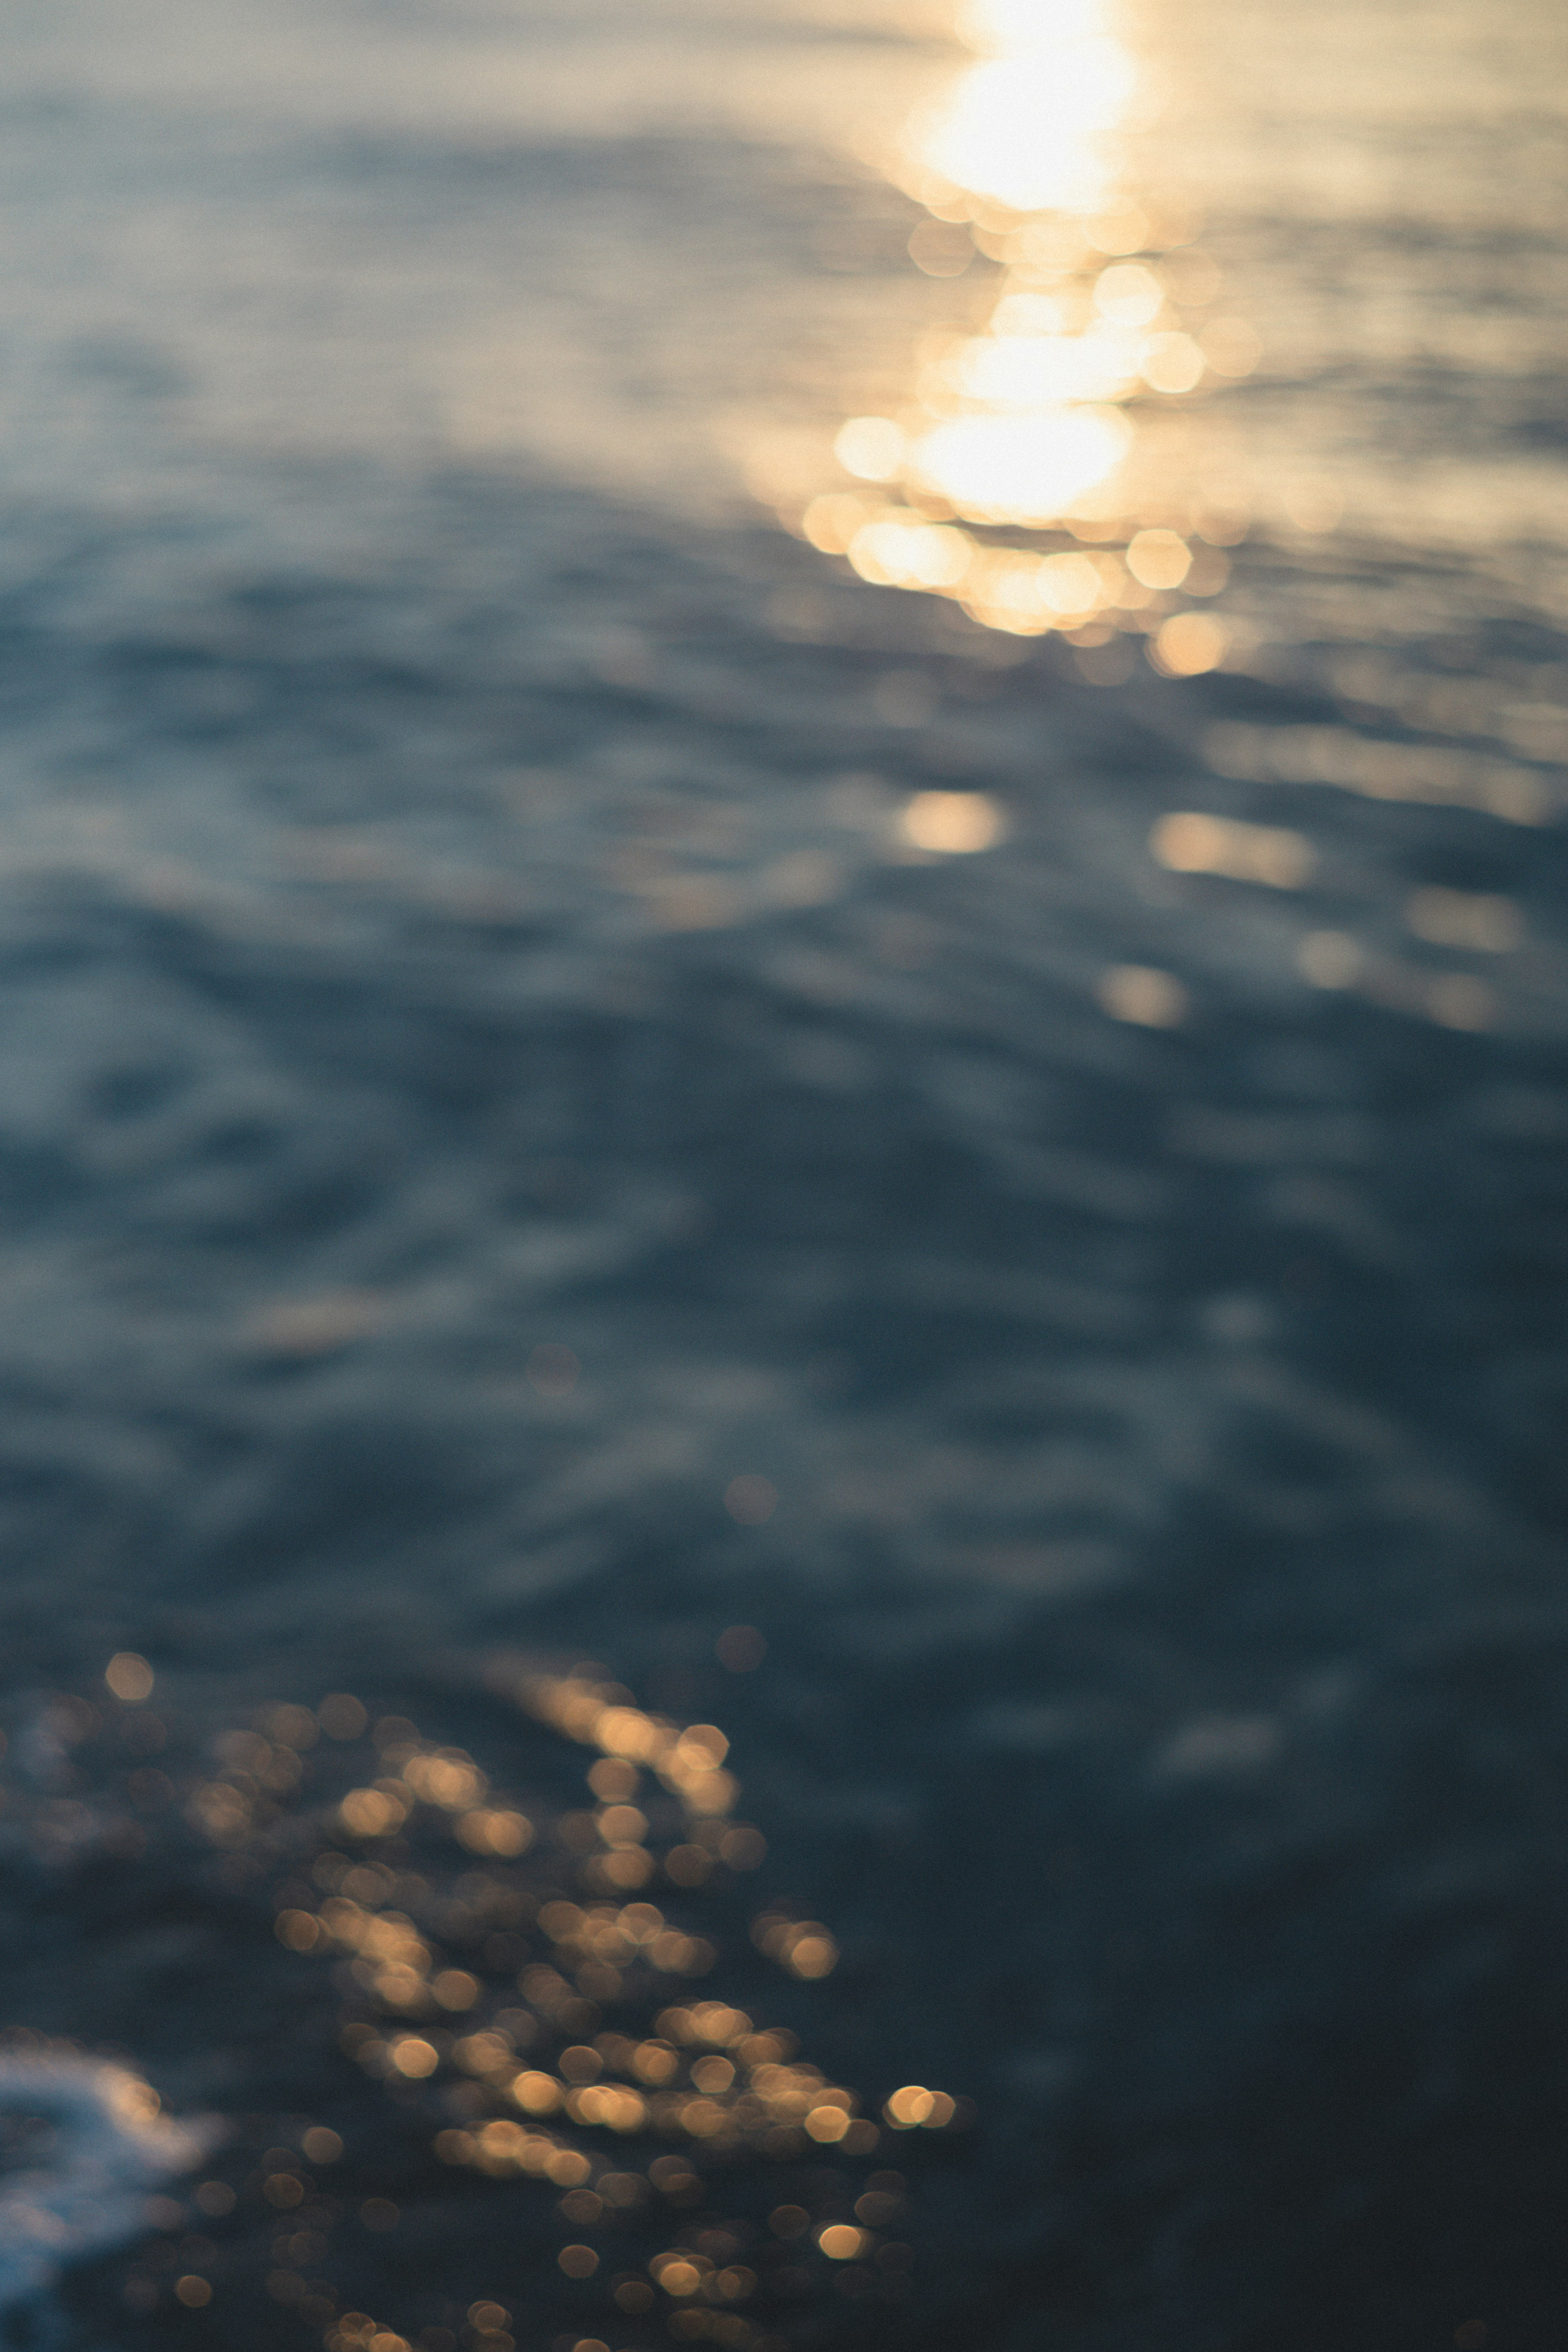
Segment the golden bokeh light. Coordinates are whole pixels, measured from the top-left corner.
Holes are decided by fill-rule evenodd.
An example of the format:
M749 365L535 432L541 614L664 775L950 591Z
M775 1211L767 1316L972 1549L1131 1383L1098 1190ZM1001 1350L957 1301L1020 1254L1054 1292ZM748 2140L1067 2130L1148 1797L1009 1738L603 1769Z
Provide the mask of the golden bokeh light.
M1312 877L1317 855L1304 836L1289 829L1247 824L1196 813L1177 813L1163 818L1152 830L1149 845L1157 862L1173 872L1214 875L1282 889L1300 888Z
M1171 677L1196 677L1219 667L1229 647L1229 635L1224 625L1210 614L1188 611L1175 614L1162 624L1153 640L1152 653L1156 667Z
M1154 392L1176 395L1191 393L1200 384L1205 365L1203 352L1195 341L1184 331L1170 331L1150 336L1142 346L1139 365L1144 383Z
M140 1704L150 1696L154 1685L154 1675L146 1659L136 1654L121 1652L112 1658L105 1671L104 1680L113 1696L126 1704Z
M533 1840L533 1828L527 1817L513 1810L477 1809L463 1813L457 1823L458 1837L475 1853L512 1858L525 1852Z
M434 2074L439 2063L439 2054L433 2044L420 2037L405 2036L393 2043L390 2053L392 2063L397 2073L410 2079L423 2079Z
M1093 307L1112 323L1123 327L1144 327L1158 316L1165 300L1164 288L1152 268L1141 263L1126 262L1112 265L1100 273L1093 290Z
M1113 1018L1135 1025L1162 1029L1180 1026L1186 1019L1191 1007L1187 991L1173 974L1156 968L1121 964L1104 972L1097 985L1096 996L1102 1009Z
M538 2070L522 2070L514 2079L510 2086L512 2099L527 2113L539 2116L552 2113L561 2105L563 2095L560 2085L552 2076Z
M858 575L875 584L940 591L954 587L965 577L975 553L966 535L947 526L920 522L906 512L858 524L844 549Z
M1005 836L1005 825L1002 810L988 795L973 793L927 791L914 794L905 808L900 822L903 835L916 849L946 855L977 854L994 845Z
M1125 559L1130 574L1142 584L1155 590L1179 587L1185 579L1191 567L1191 553L1184 539L1168 529L1148 529L1136 533L1127 547Z
M844 469L858 478L873 481L889 481L900 473L905 452L905 437L900 427L889 420L879 416L863 416L847 421L835 439L835 454Z
M472 2007L479 1996L480 1988L478 1979L467 1970L448 1969L439 1972L431 1981L430 1991L437 2003L449 2011L461 2011Z

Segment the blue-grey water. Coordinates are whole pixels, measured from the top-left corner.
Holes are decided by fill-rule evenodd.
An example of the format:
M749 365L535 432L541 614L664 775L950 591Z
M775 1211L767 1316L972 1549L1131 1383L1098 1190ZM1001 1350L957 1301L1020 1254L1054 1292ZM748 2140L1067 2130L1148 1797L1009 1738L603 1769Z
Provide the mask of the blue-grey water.
M973 21L891 1L11 0L0 67L0 1155L6 1768L3 2024L125 2061L179 2117L222 2116L226 2151L79 2247L46 2306L49 2214L0 2195L0 2283L28 2327L87 2346L358 2347L347 2311L428 2352L650 2352L658 2345L1258 2352L1556 2344L1568 2286L1565 2010L1568 576L1563 547L1568 39L1539 0L1382 0L1371 9L1058 8L1058 79L1131 61L1100 195L1032 186L1018 216L1114 224L1044 270L984 205L945 204L910 158L985 49ZM594 1758L517 1710L522 1660L591 1670L670 1721L718 1724L766 1858L658 1898L717 1955L703 1992L787 2027L871 2117L910 2084L961 2101L951 2126L719 2159L631 2252L551 2181L438 2164L430 2139L479 2113L426 2000L434 2077L355 2063L367 1986L309 1917L353 1863L331 1737L275 1713L352 1693L552 1820ZM1113 396L1138 445L1068 532L834 464L847 418L918 435L923 385L1007 299L1072 304L1116 257L1167 288L1170 351L1216 355L1192 397ZM452 1953L526 2051L533 1911L581 1890L572 1840L483 1874L407 1832L371 1886ZM992 597L889 585L889 563L1126 548L1141 530L1194 566L1175 590L1016 627ZM832 1930L837 1966L802 1979L747 1937L770 1905ZM344 2142L282 2238L268 2179L313 2127ZM972 143L975 181L1068 152L1024 120ZM642 2294L661 2246L761 2284ZM853 2260L789 2231L838 2226L870 2195ZM627 2032L602 1982L574 2030ZM152 1696L104 1685L119 1654L148 1662ZM692 1826L649 1780L655 1843Z

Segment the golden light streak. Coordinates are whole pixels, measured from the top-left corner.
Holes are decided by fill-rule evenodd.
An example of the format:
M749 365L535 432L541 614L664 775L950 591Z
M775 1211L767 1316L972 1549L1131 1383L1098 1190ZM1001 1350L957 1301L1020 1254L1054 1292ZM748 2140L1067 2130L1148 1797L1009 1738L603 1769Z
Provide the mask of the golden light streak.
M1197 223L1188 208L1135 195L1126 182L1128 137L1150 117L1151 95L1137 59L1119 33L1116 0L969 0L954 27L973 58L912 121L886 169L928 212L909 240L912 261L929 275L976 278L975 250L1004 268L988 316L967 331L926 338L904 403L846 419L832 443L838 486L774 498L790 526L870 584L952 598L981 625L1024 637L1059 631L1097 646L1116 629L1142 635L1152 668L1170 678L1196 677L1225 661L1232 638L1221 621L1186 609L1186 599L1218 593L1228 568L1212 551L1245 537L1248 520L1235 498L1143 481L1134 466L1142 419L1251 372L1260 352L1247 320L1209 315L1222 287L1218 268L1190 243Z

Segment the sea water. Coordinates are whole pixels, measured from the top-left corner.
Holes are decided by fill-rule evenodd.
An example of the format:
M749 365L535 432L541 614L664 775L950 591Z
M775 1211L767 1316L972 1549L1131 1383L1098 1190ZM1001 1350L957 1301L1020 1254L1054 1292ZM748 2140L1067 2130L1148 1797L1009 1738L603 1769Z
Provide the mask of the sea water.
M1537 2343L1561 2312L1564 1034L1563 26L1532 0L1308 11L791 0L561 9L489 0L15 0L5 24L0 178L0 871L7 1918L4 2276L22 2326L107 2343L500 2345L806 2344L1114 2347ZM489 2031L518 2080L605 2034L674 2049L687 2095L726 2116L747 2091L742 2028L654 2031L696 1996L797 2048L877 2138L854 2163L797 2119L690 2129L561 2124L562 2176L431 2152L530 2112L452 2053ZM417 1790L360 1834L335 1720L363 1785L471 1770L533 1841L510 1855ZM695 1725L723 1735L726 1803L689 1818L652 1762ZM602 1824L641 1808L649 1879L616 1889ZM575 1736L518 1693L602 1691ZM661 1727L640 1759L598 1739L617 1707Z

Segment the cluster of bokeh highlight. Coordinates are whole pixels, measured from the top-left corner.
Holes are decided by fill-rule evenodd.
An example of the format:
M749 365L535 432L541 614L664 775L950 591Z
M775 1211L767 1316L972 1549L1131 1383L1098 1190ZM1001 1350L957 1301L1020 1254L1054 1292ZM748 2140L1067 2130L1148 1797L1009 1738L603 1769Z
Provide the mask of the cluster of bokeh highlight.
M222 1886L268 1903L276 1941L320 1977L342 2051L397 2116L426 2126L425 2187L394 2195L376 2133L310 2117L226 2127L226 2154L186 2198L159 2196L143 2215L154 2234L126 2263L124 2305L151 2323L174 2305L220 2322L226 2304L267 2301L287 2340L354 2352L510 2352L542 2320L492 2279L472 2278L465 2302L388 2315L353 2307L332 2257L348 2239L352 2278L375 2277L374 2243L392 2248L421 2200L452 2193L470 2175L476 2194L527 2196L555 2284L579 2320L540 2339L560 2352L637 2352L661 2341L710 2341L742 2352L786 2352L795 2319L826 2295L897 2305L911 2290L904 2147L967 2124L967 2104L923 2084L893 2084L870 2105L803 2054L795 2032L763 2021L714 1990L734 1951L702 1906L766 1861L763 1835L734 1814L740 1792L721 1729L650 1714L596 1670L542 1674L503 1662L489 1680L536 1720L595 1752L580 1807L498 1790L472 1756L338 1692L311 1707L283 1703L195 1746L153 1706L147 1662L124 1654L110 1663L107 1698L51 1701L45 1734L64 1759L53 1792L24 1780L5 1795L9 1831L53 1865L141 1863L159 1839L207 1848ZM840 1954L828 1927L775 1902L752 1911L745 1961L808 1986L831 1976Z

